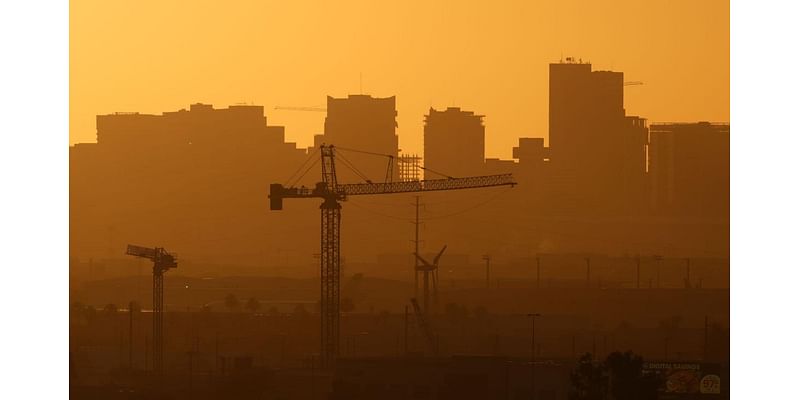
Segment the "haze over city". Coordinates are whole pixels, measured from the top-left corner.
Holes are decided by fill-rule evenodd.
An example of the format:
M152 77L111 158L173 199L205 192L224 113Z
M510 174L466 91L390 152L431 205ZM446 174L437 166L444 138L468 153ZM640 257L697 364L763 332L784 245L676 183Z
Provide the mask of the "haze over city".
M69 218L70 394L76 398L317 399L721 399L730 397L730 204L729 19L727 2L454 2L385 4L378 2L172 2L98 3L70 2Z
M198 1L190 3L145 0L137 2L70 2L70 144L95 141L95 115L124 111L151 113L180 109L193 102L226 105L242 103L264 105L271 124L285 126L287 140L305 147L313 144L313 135L321 132L325 114L272 110L276 106L325 107L325 95L340 97L361 92L379 97L397 96L399 146L404 152L422 153L422 116L430 108L458 106L487 115L486 155L508 159L518 136L547 137L547 64L570 56L591 62L595 69L624 71L626 80L644 83L625 90L627 112L656 122L729 121L729 5L727 1L576 1L542 2L516 1L493 3L462 1L384 3L367 1L324 2Z

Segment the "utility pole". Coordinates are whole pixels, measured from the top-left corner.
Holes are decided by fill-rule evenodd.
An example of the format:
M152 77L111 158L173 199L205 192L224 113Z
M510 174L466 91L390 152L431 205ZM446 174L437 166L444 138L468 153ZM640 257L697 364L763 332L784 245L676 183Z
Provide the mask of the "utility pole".
M491 256L487 254L484 254L482 258L485 262L486 267L486 289L490 288L490 266Z
M708 353L707 349L708 345L708 315L704 316L704 321L703 352L703 361L707 361L708 357Z
M415 234L413 242L414 244L414 255L419 254L420 249L420 245L419 232L421 223L420 218L420 196L416 195L415 198L415 218L414 222L415 228ZM414 297L418 299L419 281L419 262L416 256L414 258L414 276L415 288Z
M408 305L405 306L404 321L404 355L407 356L409 347L408 344L408 322L409 316Z
M542 315L538 313L531 313L526 315L531 318L532 325L531 336L531 354L530 358L531 368L531 398L534 399L536 398L535 375L535 357L536 353L535 338L535 322L536 318Z
M134 301L130 301L129 304L129 362L129 369L132 370L133 368L133 323Z
M690 277L691 266L690 262L690 258L686 258L685 260L686 264L686 276L685 281L686 281L685 285L688 290L692 287Z
M636 258L636 288L640 290L641 274L641 260L639 255L637 255Z
M654 258L656 262L656 288L659 289L660 287L660 264L663 256L657 255Z
M590 257L586 257L585 259L586 267L586 284L587 288L591 288L591 284L590 277L591 279L590 270L591 267L590 262Z

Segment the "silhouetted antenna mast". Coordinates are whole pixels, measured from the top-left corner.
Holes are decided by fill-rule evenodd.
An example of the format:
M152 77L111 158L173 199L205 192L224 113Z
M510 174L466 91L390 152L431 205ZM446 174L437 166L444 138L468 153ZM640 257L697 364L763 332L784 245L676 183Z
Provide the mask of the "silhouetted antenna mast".
M491 255L487 254L483 254L482 258L485 262L485 266L486 284L487 289L490 288L490 271Z

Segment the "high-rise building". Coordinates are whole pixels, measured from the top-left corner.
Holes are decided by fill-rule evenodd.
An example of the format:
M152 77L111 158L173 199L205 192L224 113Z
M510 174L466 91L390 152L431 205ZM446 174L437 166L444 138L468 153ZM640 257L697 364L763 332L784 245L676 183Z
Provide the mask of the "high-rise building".
M449 107L443 111L438 111L432 108L425 117L424 136L424 153L425 179L433 179L442 178L442 175L458 177L484 174L485 160L485 128L483 124L483 116L470 111L464 111L457 107Z
M327 112L323 135L315 137L315 145L332 144L340 148L337 154L341 162L337 163L337 174L342 182L362 182L366 179L375 182L382 182L386 178L388 165L392 162L391 179L396 180L399 176L396 164L399 151L396 118L397 114L395 97L377 98L367 95L350 95L346 98L327 97ZM367 154L362 152L376 153Z
M188 145L204 147L209 146L217 150L233 147L246 151L253 150L259 147L270 148L283 147L282 150L294 149L294 144L284 144L284 127L267 125L263 106L245 105L234 105L224 109L214 109L212 105L198 103L190 105L189 110L184 109L159 115L132 113L117 113L97 116L97 143L103 147L132 149L145 147L166 149Z
M253 264L263 262L264 226L278 217L268 213L267 185L271 182L289 183L290 176L307 158L306 151L284 141L284 127L268 125L263 106L238 105L217 109L207 104L193 104L187 109L159 114L120 113L97 116L97 143L78 144L70 147L70 252L77 257L119 257L126 241L165 243L180 252L190 252L197 259ZM319 169L298 180L298 185L310 185L319 180ZM271 241L276 243L283 239L275 237Z
M644 203L646 127L643 120L635 117L626 117L623 105L623 72L593 71L590 64L567 59L567 62L550 64L549 113L550 163L552 171L549 188L552 192L553 204L564 211L595 214L626 214L643 207Z
M521 171L539 171L542 169L543 165L548 159L549 148L545 147L543 138L536 138L522 137L518 139L518 146L512 148L512 152L513 158L517 159L519 163Z
M706 122L696 123L650 124L650 143L648 149L648 159L650 187L650 204L654 212L691 216L712 217L727 217L729 213L730 166L730 124L717 124Z

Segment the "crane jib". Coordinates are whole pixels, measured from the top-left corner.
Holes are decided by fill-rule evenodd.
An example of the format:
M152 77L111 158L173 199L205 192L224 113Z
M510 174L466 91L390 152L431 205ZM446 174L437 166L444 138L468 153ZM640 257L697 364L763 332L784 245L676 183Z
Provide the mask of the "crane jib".
M343 184L338 184L338 191L348 196L355 195L388 194L394 193L417 192L466 189L499 186L512 186L516 184L511 174L501 174L495 175L479 176L460 178L397 182L379 183Z
M320 182L314 188L300 187L285 187L280 184L270 184L270 210L282 210L283 198L320 198L341 201L345 200L347 196L402 193L468 189L501 186L516 186L512 174L499 174L497 175L475 176L471 177L429 180L376 183L338 184L335 191L331 190L327 184Z

